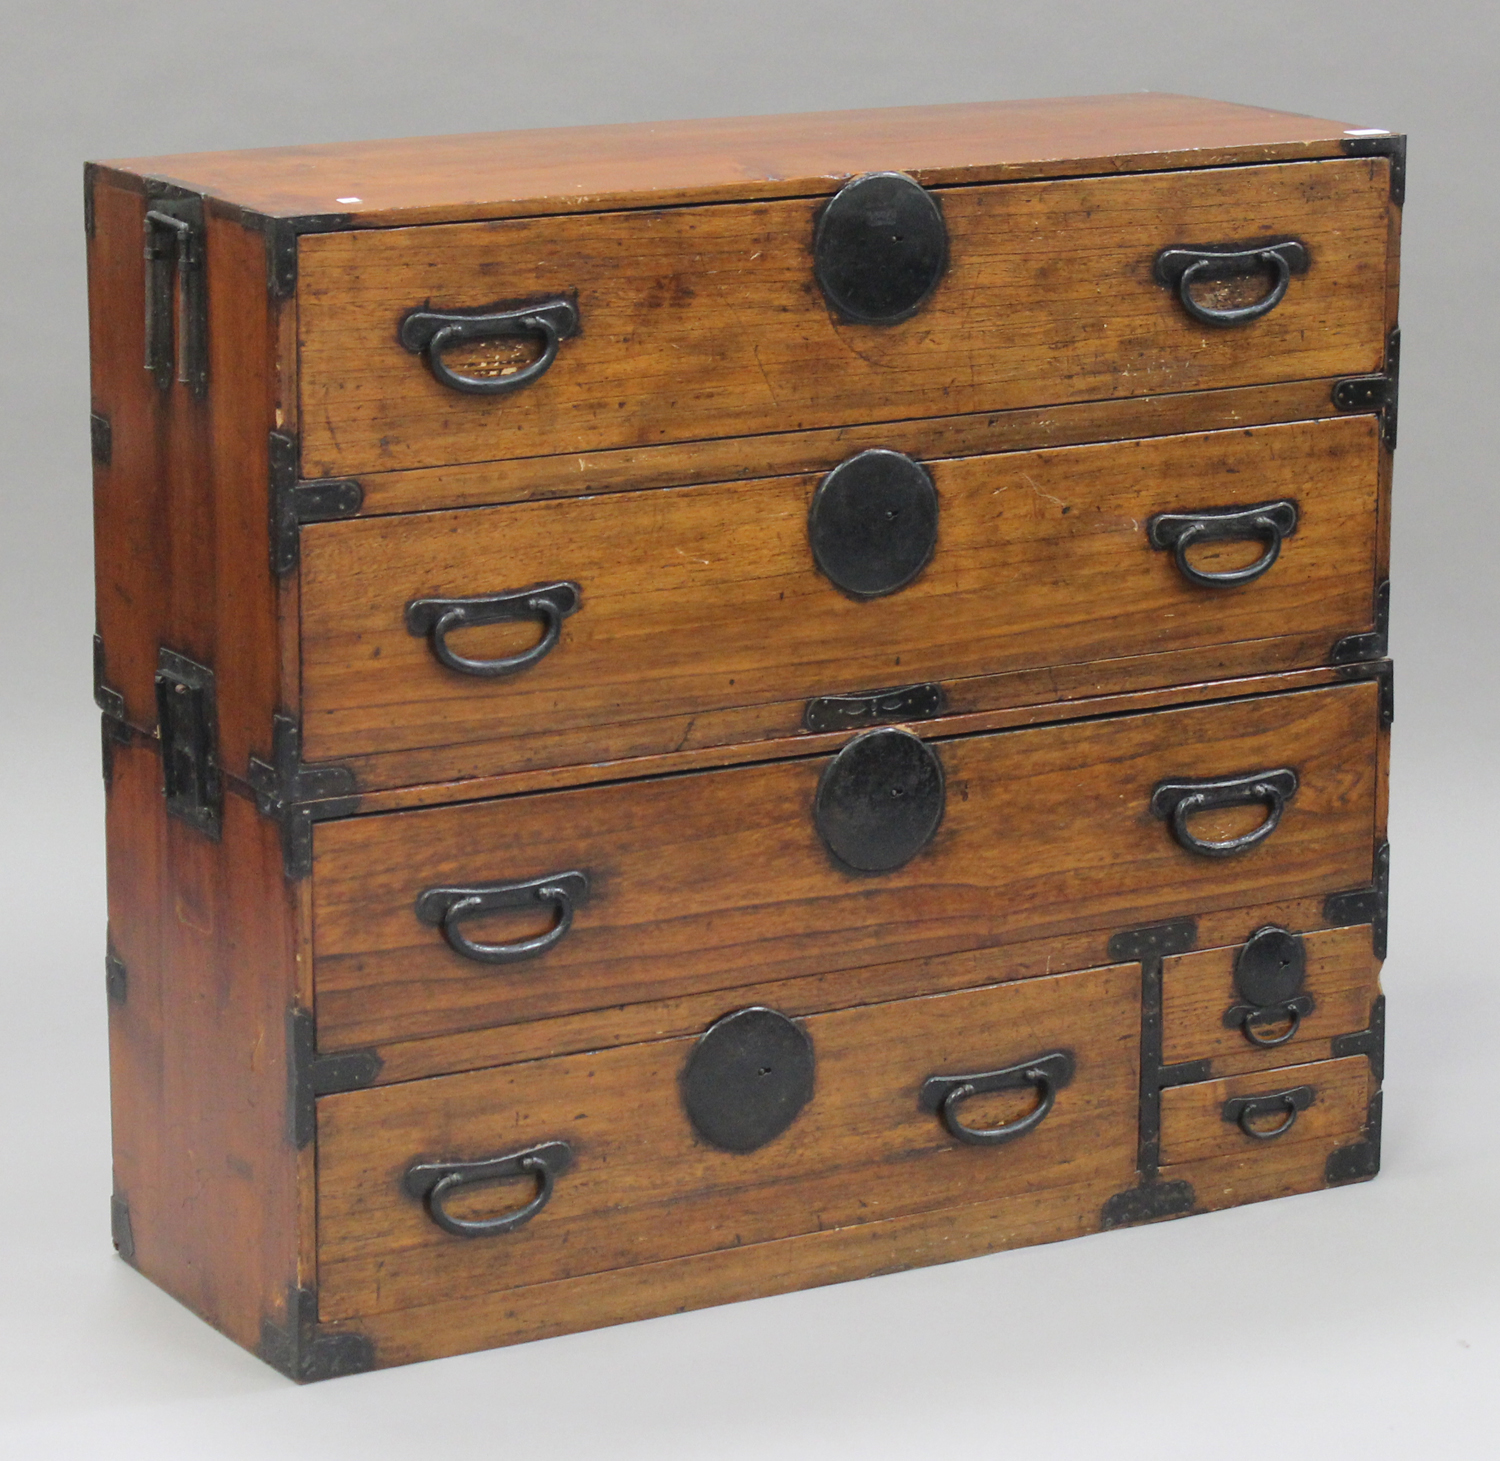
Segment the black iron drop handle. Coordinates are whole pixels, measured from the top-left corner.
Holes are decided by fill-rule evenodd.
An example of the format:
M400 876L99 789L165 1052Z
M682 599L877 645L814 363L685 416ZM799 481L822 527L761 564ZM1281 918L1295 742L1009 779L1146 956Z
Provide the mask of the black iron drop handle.
M1296 1036L1303 1018L1313 1013L1316 1006L1311 995L1297 995L1281 1003L1268 1006L1256 1006L1243 1003L1234 1004L1224 1013L1223 1022L1225 1028L1238 1028L1246 1040L1255 1047L1263 1049L1273 1048L1286 1044ZM1256 1023L1270 1024L1283 1019L1290 1020L1289 1027L1279 1036L1267 1037L1257 1034L1252 1026Z
M1155 258L1153 270L1156 281L1166 287L1175 287L1180 301L1190 316L1202 323L1220 328L1248 323L1267 315L1285 297L1292 274L1307 271L1309 258L1307 247L1297 239L1284 239L1246 246L1234 245L1176 246L1162 250ZM1275 277L1271 289L1260 299L1247 306L1224 309L1200 305L1191 294L1193 284L1257 274L1268 267Z
M493 307L447 310L420 308L410 311L402 320L397 334L402 347L415 354L425 353L432 375L442 385L464 393L494 395L508 393L532 384L550 368L558 353L560 342L579 333L578 306L569 298L557 298L509 310ZM537 359L514 373L495 376L471 376L455 371L446 363L445 352L458 345L516 337L540 337L543 347Z
M1316 1094L1312 1087L1304 1085L1278 1092L1255 1096L1232 1098L1224 1103L1221 1113L1225 1121L1237 1125L1246 1136L1259 1141L1273 1140L1288 1133L1295 1124L1299 1113L1313 1104ZM1255 1129L1249 1122L1259 1117L1274 1115L1279 1112L1285 1114L1281 1124L1266 1130Z
M416 899L416 915L423 924L439 927L449 947L465 958L484 964L507 964L533 958L556 946L570 929L576 908L588 899L589 880L585 872L572 870L540 878L461 887L447 886L426 888ZM463 920L497 912L549 906L556 911L556 921L545 933L511 944L478 943L462 933Z
M918 1098L919 1110L938 1113L950 1135L969 1145L1002 1145L1034 1131L1052 1110L1057 1092L1071 1082L1075 1067L1072 1052L1060 1049L1002 1069L967 1075L933 1075L923 1082ZM1023 1089L1034 1088L1040 1097L1038 1106L1022 1118L998 1127L987 1129L969 1127L962 1122L958 1109L970 1097L993 1092Z
M1152 815L1169 821L1176 841L1186 850L1203 857L1225 857L1245 852L1267 839L1277 827L1287 804L1298 791L1298 773L1288 767L1216 779L1176 779L1163 781L1155 787L1149 804ZM1263 821L1249 832L1235 838L1216 841L1198 838L1188 826L1190 816L1205 811L1257 803L1265 805L1267 815Z
M429 1217L440 1228L455 1236L469 1238L506 1234L524 1225L539 1213L551 1199L555 1180L572 1162L572 1149L566 1141L551 1141L517 1152L491 1158L413 1163L405 1172L402 1185L408 1195L424 1202ZM528 1175L537 1178L537 1193L524 1206L486 1219L463 1219L447 1211L446 1200L462 1188Z
M504 677L532 668L558 645L563 620L579 610L582 592L576 582L560 581L527 589L466 598L427 598L409 601L405 613L407 629L414 637L427 637L433 656L444 666L459 673L488 678ZM460 655L448 645L448 635L458 629L533 619L543 625L542 638L529 649L497 659L479 660Z
M1154 549L1174 551L1177 568L1187 581L1202 587L1221 589L1248 584L1266 573L1277 560L1284 540L1295 532L1298 521L1297 504L1287 499L1249 506L1205 509L1199 511L1156 514L1147 524L1148 541ZM1266 544L1261 557L1244 568L1208 572L1197 568L1188 561L1187 549L1203 542L1259 540Z

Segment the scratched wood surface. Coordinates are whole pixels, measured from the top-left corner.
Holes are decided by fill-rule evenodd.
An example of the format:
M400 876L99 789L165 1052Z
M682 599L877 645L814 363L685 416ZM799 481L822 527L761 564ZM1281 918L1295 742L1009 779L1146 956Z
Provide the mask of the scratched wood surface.
M321 1316L337 1318L420 1303L451 1292L471 1294L868 1221L950 1204L1079 1183L1108 1173L1125 1186L1133 1171L1138 1083L1139 971L1129 965L811 1016L803 1023L816 1059L815 1093L786 1132L752 1153L725 1152L697 1136L683 1109L678 1077L696 1040L677 1039L323 1098L319 1103L319 1280ZM442 1231L399 1184L412 1159L498 1156L549 1140L567 1140L575 1154L547 1206L520 1230L493 1238L457 1238ZM1039 1127L1003 1147L970 1146L953 1139L936 1113L920 1111L916 1094L927 1076L993 1070L1062 1049L1073 1053L1077 1071ZM988 1125L1017 1120L1038 1105L1033 1090L974 1097L961 1108L966 1124ZM453 1211L471 1218L512 1210L535 1186L529 1177L456 1198Z
M107 165L122 177L161 176L272 216L330 215L354 227L612 208L647 200L649 205L827 194L850 176L870 171L902 169L931 187L954 182L1340 156L1347 124L1293 113L1166 93L1134 94L637 123L323 144L116 160Z
M1379 993L1379 963L1373 957L1369 925L1304 933L1302 937L1306 959L1303 992L1315 1000L1315 1009L1300 1020L1296 1032L1284 1044L1268 1050L1255 1049L1240 1028L1224 1026L1225 1011L1244 1000L1235 991L1233 970L1238 948L1211 949L1167 958L1163 966L1163 1060L1168 1064L1208 1058L1215 1077L1317 1059L1333 1037L1363 1030L1369 1025L1372 1006ZM1290 1030L1288 1019L1251 1025L1260 1038L1277 1038Z
M809 248L816 204L786 201L311 235L300 242L299 320L303 475L308 477L839 425L854 422L1276 382L1377 370L1383 357L1389 166L1378 158L958 188L941 195L950 241L950 267L930 300L912 319L893 327L844 324L833 318L812 276ZM465 307L575 292L583 326L539 381L505 396L467 396L444 387L395 339L398 321L415 306ZM1274 234L1301 238L1313 262L1270 315L1235 330L1199 325L1151 274L1155 254L1172 244L1232 242Z
M451 776L463 768L516 769L563 760L610 760L638 745L642 722L920 681L950 680L1275 638L1293 631L1321 644L1315 663L1324 663L1335 640L1370 615L1379 444L1372 416L1246 430L942 461L929 466L940 504L936 551L916 581L882 599L854 600L818 572L809 543L808 512L819 478L806 476L317 525L303 532L302 673L305 752L311 761L380 758L358 768L366 787ZM563 624L559 645L531 669L496 681L451 671L405 626L405 605L418 597L474 597L562 579L580 584L583 607ZM1194 586L1146 535L1154 513L1282 499L1297 503L1299 524L1270 570L1255 582L1226 590ZM529 622L458 631L448 641L457 653L480 658L514 654L537 642L541 627ZM1208 573L1241 567L1263 556L1264 541L1236 541L1193 550L1192 565ZM422 748L419 776L396 752ZM1228 647L1221 657L1230 675L1242 668Z
M1373 841L1376 686L1365 683L1185 709L937 742L947 782L946 813L933 842L901 869L881 875L852 874L832 861L809 813L824 757L321 823L314 830L315 979L320 1043L328 1049L439 1034L805 974L1355 887L1368 882ZM566 936L541 957L499 968L461 958L415 916L415 900L423 888L541 877L576 868L587 871L593 889ZM1293 765L1302 783L1275 833L1243 857L1205 858L1185 852L1147 809L1152 790L1164 777L1238 774ZM539 934L550 919L521 912L474 920L472 936L510 940ZM1262 812L1243 808L1202 816L1202 837L1243 832Z
M1324 1140L1331 1136L1353 1137L1362 1128L1372 1090L1369 1061L1362 1055L1328 1061L1294 1065L1217 1080L1165 1089L1161 1097L1161 1162L1163 1167L1220 1157L1250 1156L1265 1150ZM1306 1085L1314 1091L1314 1098L1282 1135L1264 1136L1284 1123L1285 1112L1277 1111L1250 1118L1251 1129L1262 1134L1259 1138L1246 1134L1237 1122L1225 1121L1222 1107L1230 1098L1269 1095Z

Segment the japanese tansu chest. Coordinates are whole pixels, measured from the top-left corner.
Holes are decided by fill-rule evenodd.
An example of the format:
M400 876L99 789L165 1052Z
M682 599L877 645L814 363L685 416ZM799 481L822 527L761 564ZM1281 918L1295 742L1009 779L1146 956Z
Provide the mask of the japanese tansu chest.
M1186 98L1147 95L473 136L91 164L87 173L98 604L95 668L107 789L116 1246L145 1274L285 1372L307 1380L1191 1213L1372 1176L1378 1167L1386 922L1387 574L1403 140L1386 132Z

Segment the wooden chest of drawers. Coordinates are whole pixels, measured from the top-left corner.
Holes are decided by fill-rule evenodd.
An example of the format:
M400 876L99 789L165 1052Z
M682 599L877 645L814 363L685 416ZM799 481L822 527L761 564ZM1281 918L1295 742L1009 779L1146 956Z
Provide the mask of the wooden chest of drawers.
M1137 96L513 134L130 161L87 169L99 630L94 654L108 802L114 1240L124 1258L294 1379L311 1379L1145 1222L1371 1176L1378 1169L1386 903L1387 573L1403 140L1388 133L1184 97Z

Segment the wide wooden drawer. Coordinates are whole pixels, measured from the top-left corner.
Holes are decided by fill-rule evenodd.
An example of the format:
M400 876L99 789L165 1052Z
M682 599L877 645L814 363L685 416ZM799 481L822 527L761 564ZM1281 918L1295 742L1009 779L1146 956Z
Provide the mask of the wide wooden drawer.
M814 276L813 238L823 201L807 199L307 235L299 239L299 364L303 476L315 477L1026 406L1374 372L1384 358L1389 162L1353 159L949 188L935 191L947 234L947 270L923 305L901 324L861 324L835 314ZM579 332L562 340L546 373L502 395L476 395L444 385L398 335L414 309L465 310L550 301L575 308ZM1307 265L1265 317L1229 328L1199 322L1153 273L1158 255L1175 246L1231 245L1289 239L1302 243ZM502 340L455 364L480 380L532 363L522 342ZM1200 303L1225 309L1267 292L1270 278L1210 287Z
M1378 685L1364 683L926 743L899 729L866 732L830 758L809 758L320 823L314 827L314 972L320 1049L376 1044L1061 933L1124 926L1360 886L1371 881L1378 777ZM1239 778L1239 803L1192 814L1193 785ZM459 950L466 941L515 947L537 938L545 947L530 956L485 963ZM1238 838L1258 824L1270 834L1235 855L1206 855L1190 843ZM1271 806L1296 782L1272 829Z
M1162 961L1163 1062L1170 1066L1205 1060L1214 1076L1327 1057L1336 1038L1368 1029L1379 993L1379 964L1373 953L1370 926L1358 925L1301 934L1274 925L1255 932L1246 944L1171 956Z
M302 534L303 743L309 760L349 762L366 788L612 758L658 748L660 721L745 708L759 731L795 732L810 698L910 682L953 682L1100 660L1220 647L1219 675L1255 672L1270 640L1295 637L1284 667L1325 662L1335 639L1369 627L1377 532L1378 424L1371 416L914 464L905 456L856 457L833 473L311 525ZM577 607L555 621L523 605L508 622L444 628L482 597L499 608L550 582ZM1203 540L1178 558L1157 515ZM1274 558L1263 575L1242 583L1221 576ZM754 732L744 715L723 720L726 738ZM495 662L541 650L540 656L500 676Z
M1101 1179L1126 1187L1135 1179L1140 973L1130 964L821 1014L794 1023L772 1013L751 1016L749 1034L720 1023L707 1037L666 1040L320 1098L318 1104L318 1272L320 1317L328 1320L501 1289ZM482 1221L514 1212L539 1192L540 1174L491 1179L469 1167L448 1190L416 1196L408 1173L415 1164L468 1163L540 1149L552 1171L546 1204L511 1231L455 1235L434 1218ZM929 1078L1000 1074L968 1097ZM1029 1120L1031 1128L976 1144L972 1136ZM709 1107L689 1060L717 1084Z
M1165 1089L1161 1095L1161 1162L1163 1167L1220 1158L1245 1158L1313 1143L1356 1139L1367 1122L1370 1102L1379 1087L1368 1058L1359 1055Z

